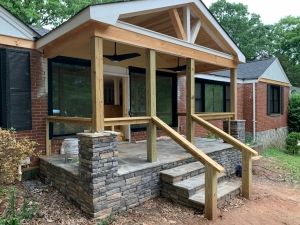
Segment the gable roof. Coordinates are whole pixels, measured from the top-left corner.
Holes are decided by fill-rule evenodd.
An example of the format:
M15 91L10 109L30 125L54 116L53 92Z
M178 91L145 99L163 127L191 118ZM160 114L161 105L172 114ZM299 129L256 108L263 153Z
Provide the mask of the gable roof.
M237 71L237 78L240 79L248 80L253 79L259 79L270 66L277 58L272 58L254 61L239 65ZM223 71L211 73L213 75L224 77L230 77L230 71L228 70L224 71Z
M23 23L20 19L13 15L10 11L5 8L0 4L0 35L8 36L18 38L29 40L34 40L34 36L35 37L40 35L37 32L27 25Z
M139 16L146 16L152 13L157 13L165 11L172 8L178 8L186 6L190 6L192 16L195 15L201 19L201 29L205 30L220 47L222 49L222 53L229 54L233 52L236 54L240 62L245 62L245 56L216 20L201 0L197 0L136 0L132 1L126 1L104 4L90 5L78 13L70 19L46 35L37 42L37 48L41 49L46 45L54 40L71 31L83 24L89 21L94 21L118 27L122 29L138 32L144 32L145 35L151 35L146 29L123 21L128 18L135 18ZM155 31L151 33L154 35Z
M29 27L42 37L44 36L51 31L51 30L43 28L37 27L32 25L28 25Z

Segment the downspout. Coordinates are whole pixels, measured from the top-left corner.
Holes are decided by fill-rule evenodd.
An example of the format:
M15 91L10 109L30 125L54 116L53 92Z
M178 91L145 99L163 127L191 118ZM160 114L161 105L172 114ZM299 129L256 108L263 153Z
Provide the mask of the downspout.
M255 80L252 84L252 87L253 91L252 89L253 95L252 97L253 101L253 121L252 119L253 125L253 139L255 142L256 138L256 95L255 84Z

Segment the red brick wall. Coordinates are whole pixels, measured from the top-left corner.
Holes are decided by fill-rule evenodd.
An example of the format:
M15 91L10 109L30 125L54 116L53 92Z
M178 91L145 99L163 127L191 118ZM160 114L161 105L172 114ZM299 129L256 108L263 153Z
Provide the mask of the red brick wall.
M288 127L287 110L289 98L289 87L285 87L284 90L284 97L285 95L284 104L284 113L283 115L279 114L275 115L267 115L267 83L259 82L256 86L256 122L257 120L256 127L256 131L259 132L267 130L274 129L282 127Z
M253 84L244 84L243 87L243 117L240 119L246 120L245 127L245 131L248 132L252 132L252 128L253 112ZM257 94L257 89L256 91ZM257 84L256 87L257 88Z
M32 130L21 131L17 131L17 137L20 138L25 137L29 137L31 141L35 141L40 145L36 148L39 150L42 150L42 154L45 154L45 116L48 115L47 79L44 75L42 54L35 50L25 49L13 47L2 45L0 45L0 48L7 48L21 50L30 52L30 59L31 81L31 94L32 116ZM35 158L31 159L32 164L30 165L34 166L38 164L38 160Z
M244 88L243 84L237 84L237 116L238 120L242 120L243 119L244 109L244 98L243 100L244 94Z

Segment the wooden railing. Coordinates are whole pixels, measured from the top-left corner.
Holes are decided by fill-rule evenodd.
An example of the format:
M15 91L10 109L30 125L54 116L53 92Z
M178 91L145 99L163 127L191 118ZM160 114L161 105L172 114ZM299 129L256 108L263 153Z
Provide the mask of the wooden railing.
M193 114L205 120L220 119L227 119L228 121L228 134L230 134L231 130L230 122L233 117L234 117L235 113L229 112L224 112L220 113L197 113ZM182 116L186 116L186 113L184 112L179 112L177 113L178 119L178 134L180 131L180 117Z
M216 135L242 152L242 196L248 199L250 199L252 194L252 156L254 155L255 156L259 154L256 151L252 149L248 146L216 127L212 125L203 119L198 117L197 115L192 115L192 120L209 131Z

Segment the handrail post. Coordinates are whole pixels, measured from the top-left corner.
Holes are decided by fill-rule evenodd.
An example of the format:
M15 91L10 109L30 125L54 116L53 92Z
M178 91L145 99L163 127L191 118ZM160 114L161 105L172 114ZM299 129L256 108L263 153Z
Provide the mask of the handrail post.
M217 217L217 172L212 166L207 163L205 163L205 218L207 218L209 220L215 220Z
M252 156L251 152L247 151L243 149L242 154L242 196L246 198L247 199L251 199L252 195Z
M188 58L186 61L187 68L186 71L186 139L193 144L194 144L194 131L195 133L194 123L191 116L195 114L195 63L193 59Z

